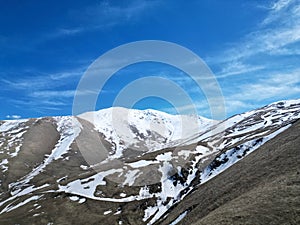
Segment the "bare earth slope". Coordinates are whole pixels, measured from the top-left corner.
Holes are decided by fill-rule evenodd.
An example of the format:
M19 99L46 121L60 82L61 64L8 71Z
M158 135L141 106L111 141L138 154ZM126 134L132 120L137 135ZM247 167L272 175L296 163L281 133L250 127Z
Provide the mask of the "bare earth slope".
M188 211L187 215L177 224L210 225L208 224L300 224L300 120L293 126L276 137L222 173L206 183L197 187L194 192L187 197L172 210L166 220L157 224L167 224L184 212Z

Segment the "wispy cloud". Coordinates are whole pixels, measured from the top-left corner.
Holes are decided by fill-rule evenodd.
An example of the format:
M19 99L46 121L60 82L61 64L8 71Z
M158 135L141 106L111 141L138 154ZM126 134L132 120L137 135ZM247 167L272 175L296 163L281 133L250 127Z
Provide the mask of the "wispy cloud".
M49 112L49 110L54 111L61 112L63 107L69 107L70 103L67 101L58 100L52 99L36 99L25 96L23 98L15 99L9 99L6 101L10 104L14 105L15 108L22 110L25 108L29 110L34 110L34 112L38 112L44 114L50 113Z
M210 109L208 104L206 100L196 100L192 99L195 100L190 104L186 104L184 101L180 106L174 107L162 108L163 111L173 114L191 114L195 113L195 111L200 115L208 117L210 116Z
M261 22L256 29L247 35L240 41L236 43L232 43L230 48L225 49L222 53L215 57L208 59L208 62L221 68L216 74L217 78L227 78L231 76L243 76L246 78L252 77L252 79L247 79L243 82L239 82L238 86L234 86L234 93L232 87L225 85L224 90L225 94L226 110L229 115L237 112L241 112L259 107L269 102L280 99L295 98L300 97L300 65L291 61L287 65L286 58L292 59L298 56L300 52L300 5L298 0L280 0L274 1L269 5L264 7L267 12L267 16Z
M272 57L277 56L292 55L299 54L300 30L300 5L298 0L280 0L274 2L266 8L267 12L267 16L265 18L257 27L257 28L247 35L240 41L236 43L232 43L230 48L226 49L217 57L207 58L207 61L211 64L217 64L224 69L218 72L221 77L225 77L238 74L242 74L262 69L267 66L271 67L274 62ZM298 47L294 47L296 43Z
M142 20L141 18L146 16L153 9L162 5L160 1L156 0L131 0L123 2L124 1L113 1L105 0L103 1L95 1L80 9L68 9L63 16L64 20L69 21L62 24L57 24L51 27L39 31L38 35L27 37L26 35L22 36L13 37L0 36L0 47L16 51L33 51L38 50L38 46L46 42L62 38L71 37L75 35L84 34L88 32L98 31L103 32L120 25L127 25L131 23L137 23ZM26 45L22 44L26 41Z
M112 91L104 90L94 91L92 90L54 90L50 91L36 91L29 94L29 96L36 98L45 99L58 99L73 98L75 94L78 95L90 95L99 94L100 92L101 91L103 93L113 93ZM50 102L43 102L46 103L52 103Z
M299 98L300 94L300 69L295 69L297 70L269 74L251 83L243 83L238 86L234 87L234 92L230 94L227 94L224 96L226 111L228 115L239 112L239 113L243 112L260 107L271 102L279 100L294 98ZM197 99L193 98L193 104L186 105L183 101L182 106L176 109L182 111L189 113L191 110L196 108L200 115L204 115L210 117L210 108L206 100ZM174 109L170 108L171 109L162 109L169 112L174 113ZM188 94L189 93L193 92L193 89L187 89Z
M6 118L9 119L19 119L22 117L19 115L7 115Z
M85 69L85 67L81 67L83 68L75 68L70 71L51 73L42 72L31 70L20 72L17 73L18 77L22 77L18 74L23 73L23 78L11 79L6 79L4 78L0 79L0 81L10 88L14 89L25 90L33 90L31 91L39 90L52 89L50 88L58 87L64 85L65 81L69 81L71 79L79 79L80 77L83 73ZM15 76L11 76L9 77L13 77Z
M231 113L239 109L241 112L245 109L254 108L260 106L262 102L266 100L281 99L292 98L296 98L300 96L300 69L294 71L283 73L278 73L272 74L267 77L259 79L254 83L244 84L236 89L236 93L226 96L225 96L227 108L227 112Z
M31 80L23 79L15 80L1 79L1 83L5 84L5 86L13 89L24 90L30 90L32 87L41 89L47 87L47 83L49 88L49 83L44 80L46 79L40 79L37 77L38 78L30 79Z
M45 98L49 99L58 98L69 98L74 96L75 92L74 90L64 90L60 91L36 91L30 94L30 96L37 98Z
M265 9L269 10L269 15L263 20L262 25L266 25L270 23L275 21L276 20L281 16L280 13L281 12L286 8L293 3L294 0L280 0L278 1L272 2L269 6L265 6Z
M288 6L293 0L280 0L276 2L275 2L271 5L271 9L275 12L277 12Z
M49 39L62 37L65 36L69 36L91 31L98 30L104 30L116 26L128 23L132 23L140 21L140 17L144 16L150 10L160 5L160 1L155 0L151 1L147 0L130 0L125 3L108 1L101 1L90 5L83 9L77 10L72 10L68 12L68 16L79 21L80 26L71 26L62 28L58 28L51 33L50 32L47 36Z
M6 100L16 107L24 107L31 108L33 107L37 110L61 110L61 106L62 107L73 104L70 100L75 95L75 89L76 85L80 78L83 73L83 68L76 68L73 70L55 73L48 73L36 71L24 71L24 75L20 78L16 78L12 79L11 78L1 79L0 80L4 85L2 91L7 91L14 92L15 97L14 99ZM8 76L11 77L16 77L14 76Z
M102 1L95 4L88 6L85 10L78 12L74 12L79 16L83 16L85 20L87 17L89 22L98 25L107 25L111 26L130 21L137 19L141 16L148 10L158 5L160 1L136 0L132 0L125 3L125 4L109 1Z
M246 64L245 64L240 61L232 61L234 62L229 62L226 67L222 68L222 70L217 74L216 75L217 78L224 78L235 75L245 74L251 72L258 71L264 69L265 67L261 65L257 66Z

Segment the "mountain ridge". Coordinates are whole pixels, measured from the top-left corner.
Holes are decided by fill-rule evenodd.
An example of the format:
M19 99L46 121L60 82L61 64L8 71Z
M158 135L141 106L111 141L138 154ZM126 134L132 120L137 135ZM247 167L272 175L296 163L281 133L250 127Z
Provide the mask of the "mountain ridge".
M27 210L26 215L36 216L27 223L38 224L42 221L57 224L71 224L63 218L62 212L53 209L52 204L56 205L61 210L65 209L67 214L72 213L64 208L69 207L80 211L85 210L87 214L86 220L74 220L73 224L96 223L102 221L108 224L152 224L156 223L169 214L171 209L186 198L198 188L214 179L251 153L255 151L278 135L287 130L300 118L300 100L277 102L253 111L231 117L224 121L211 125L191 136L164 143L158 149L144 148L126 146L122 149L121 154L116 156L114 143L96 128L98 124L80 117L52 117L15 121L0 123L0 169L2 169L0 191L0 221L12 221L16 223L24 220L19 211ZM163 122L169 125L167 119L158 118L155 123ZM144 133L146 129L142 126L135 126L142 129L136 133ZM91 204L97 209L90 211L86 208ZM141 114L133 114L133 118L140 118ZM143 142L143 138L136 137L138 141ZM128 117L121 113L123 120ZM150 124L154 120L150 118Z

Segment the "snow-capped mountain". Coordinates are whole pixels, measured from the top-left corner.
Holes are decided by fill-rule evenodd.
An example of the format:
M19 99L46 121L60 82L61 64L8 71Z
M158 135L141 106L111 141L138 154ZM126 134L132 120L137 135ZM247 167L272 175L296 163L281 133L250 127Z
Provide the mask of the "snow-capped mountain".
M209 129L212 125L217 123L217 121L210 120L203 117L191 115L172 115L159 111L150 109L146 110L141 110L129 109L118 107L105 109L95 112L88 112L78 116L79 117L92 123L97 131L101 133L107 141L113 144L113 157L118 158L122 156L125 149L136 149L145 152L157 150L167 147L170 142L187 138L196 133L203 132Z
M171 210L188 196L197 188L206 183L290 127L300 118L300 99L273 103L262 108L231 117L226 120L218 122L195 116L175 116L153 110L130 110L122 108L114 108L85 113L77 117L70 116L8 121L0 122L0 191L0 224L98 224L155 224L166 218ZM186 212L177 218L178 222L188 213ZM81 213L85 216L73 216Z

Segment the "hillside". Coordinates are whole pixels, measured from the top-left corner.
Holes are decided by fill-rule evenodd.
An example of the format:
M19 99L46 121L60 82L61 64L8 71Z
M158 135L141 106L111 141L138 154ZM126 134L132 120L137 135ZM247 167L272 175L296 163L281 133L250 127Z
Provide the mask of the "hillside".
M53 117L0 122L0 199L0 224L167 224L179 221L184 224L216 224L212 218L218 218L219 224L227 224L233 221L239 224L248 221L253 224L257 208L262 208L269 216L264 221L271 224L276 215L285 220L291 217L291 213L297 213L298 198L289 199L292 195L297 196L299 161L297 152L299 144L300 99L273 103L262 108L231 117L223 121L212 121L201 117L189 116L175 116L152 110L141 111L118 108L86 113L78 116ZM282 192L287 195L287 199L281 195L282 189L291 190ZM282 210L286 208L286 217L281 215Z
M237 163L225 171L208 182L199 186L188 196L171 210L167 218L156 224L168 224L173 221L181 215L186 215L178 224L208 225L211 224L300 224L300 156L299 152L300 140L300 120L290 128L283 132Z

